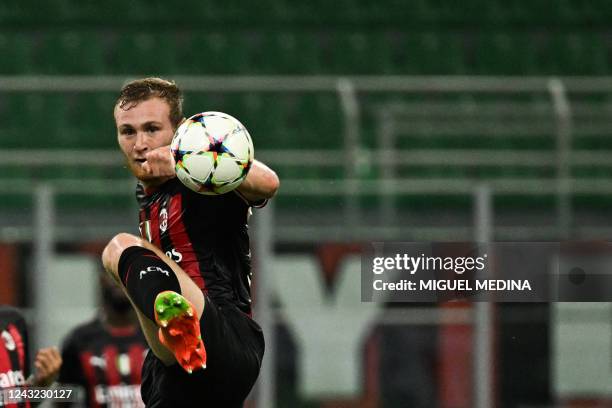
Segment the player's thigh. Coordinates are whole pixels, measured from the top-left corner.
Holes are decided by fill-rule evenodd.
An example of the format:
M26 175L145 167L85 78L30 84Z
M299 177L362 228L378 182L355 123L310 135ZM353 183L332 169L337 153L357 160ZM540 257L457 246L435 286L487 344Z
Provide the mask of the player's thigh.
M174 364L176 360L173 354L164 346L160 342L158 336L158 328L157 324L144 315L136 306L126 288L119 282L118 273L118 267L119 259L124 250L133 246L140 246L152 251L166 264L172 269L178 279L181 290L181 294L192 303L197 313L198 317L201 317L204 311L205 303L203 293L182 268L168 257L158 248L146 241L136 236L130 234L122 233L114 237L108 244L103 253L103 261L105 268L120 284L124 292L132 304L137 314L141 327L149 345L154 354L166 365Z
M244 400L250 391L258 376L264 352L264 343L263 334L260 327L242 312L232 306L215 307L214 302L207 297L207 302L204 314L200 322L202 336L207 353L207 369L214 373L216 379L215 387L221 395L232 394L240 400Z

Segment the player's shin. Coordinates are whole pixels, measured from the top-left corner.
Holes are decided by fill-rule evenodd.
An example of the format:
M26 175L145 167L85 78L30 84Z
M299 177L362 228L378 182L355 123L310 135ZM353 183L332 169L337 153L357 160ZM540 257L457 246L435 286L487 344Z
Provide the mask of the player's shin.
M156 254L151 250L138 246L133 246L125 249L121 254L118 265L118 274L122 284L126 289L130 297L141 312L151 320L155 322L155 314L154 309L156 298L161 292L170 291L181 293L180 284L172 268L168 265Z
M168 350L172 351L178 363L189 373L197 369L206 368L206 351L201 336L198 315L192 304L181 294L180 283L172 268L151 250L138 246L132 246L123 251L119 260L118 273L120 279L134 303L143 314L159 326L159 340Z

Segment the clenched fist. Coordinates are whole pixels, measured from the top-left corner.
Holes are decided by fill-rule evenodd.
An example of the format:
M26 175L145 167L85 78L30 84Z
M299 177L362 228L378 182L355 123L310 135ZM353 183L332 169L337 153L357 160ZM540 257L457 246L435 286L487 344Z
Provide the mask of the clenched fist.
M146 153L145 156L146 161L142 165L143 170L152 178L171 178L175 176L175 162L169 145L157 148Z
M34 385L43 387L49 385L54 382L58 374L62 364L62 359L57 347L46 348L40 349L37 354L34 363L35 372L34 375Z

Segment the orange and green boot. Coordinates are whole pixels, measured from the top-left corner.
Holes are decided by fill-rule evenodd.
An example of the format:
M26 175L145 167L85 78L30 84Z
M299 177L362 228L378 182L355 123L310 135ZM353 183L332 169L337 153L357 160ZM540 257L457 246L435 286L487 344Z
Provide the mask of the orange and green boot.
M154 307L156 324L160 327L158 334L160 342L174 354L178 364L190 374L197 369L206 369L206 351L201 337L199 320L196 312L193 306L185 297L173 291L165 291L158 294L156 298Z

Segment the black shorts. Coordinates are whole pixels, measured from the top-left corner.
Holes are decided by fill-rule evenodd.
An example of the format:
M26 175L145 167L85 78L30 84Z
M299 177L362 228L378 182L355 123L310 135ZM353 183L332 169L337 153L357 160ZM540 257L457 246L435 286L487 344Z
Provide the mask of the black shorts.
M261 328L248 316L232 305L217 305L205 295L206 306L200 321L202 337L207 353L207 368L189 374L177 364L165 366L150 350L143 364L142 375L141 396L147 407L187 407L200 406L226 408L241 407L253 386L258 376L264 352L264 340Z

